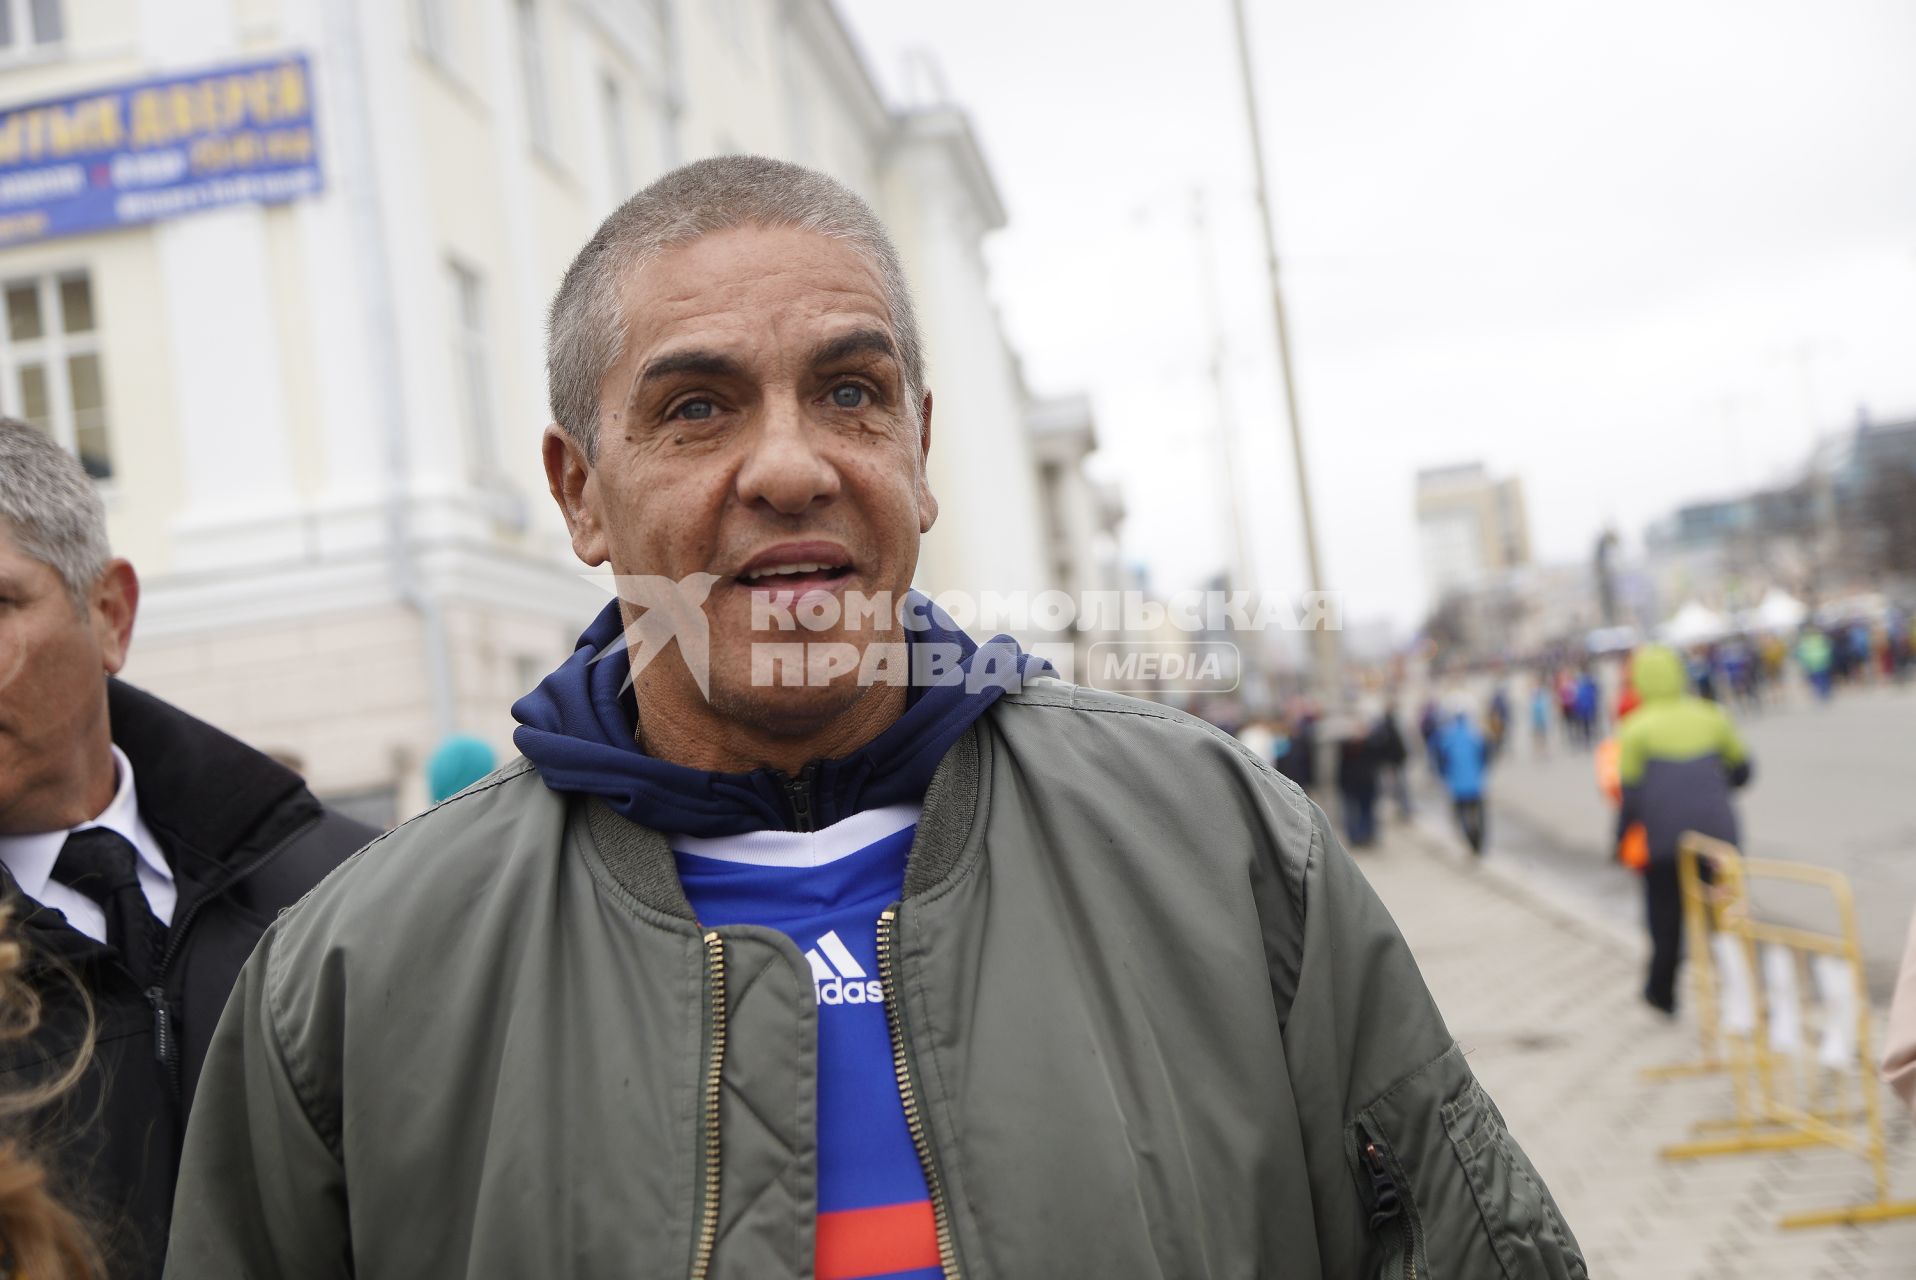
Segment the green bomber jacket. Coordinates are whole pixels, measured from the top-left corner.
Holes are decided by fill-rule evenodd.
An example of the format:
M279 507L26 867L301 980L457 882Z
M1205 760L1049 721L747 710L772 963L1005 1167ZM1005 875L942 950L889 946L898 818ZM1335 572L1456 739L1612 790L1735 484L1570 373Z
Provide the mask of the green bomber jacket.
M900 902L880 919L881 971L902 1095L931 1190L945 1272L955 1280L1419 1277L1440 1280L1586 1276L1585 1264L1548 1191L1463 1060L1395 926L1318 811L1295 786L1213 727L1162 707L1044 679L998 701L945 757L927 795ZM817 1005L808 964L788 937L761 927L701 928L683 894L665 840L590 798L554 793L523 760L369 845L275 923L248 964L216 1034L193 1110L173 1222L168 1277L399 1280L591 1277L813 1277Z

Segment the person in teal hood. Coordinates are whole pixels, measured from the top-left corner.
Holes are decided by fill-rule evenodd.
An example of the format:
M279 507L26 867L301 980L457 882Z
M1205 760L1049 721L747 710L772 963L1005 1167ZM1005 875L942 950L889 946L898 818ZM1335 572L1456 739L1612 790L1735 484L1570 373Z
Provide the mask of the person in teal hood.
M440 803L493 772L497 763L493 748L482 739L470 734L455 734L441 743L428 760L426 767L426 776L430 801L434 804Z
M1619 780L1623 791L1617 830L1618 843L1631 824L1643 823L1649 846L1649 863L1645 876L1648 926L1653 947L1644 997L1654 1008L1674 1014L1676 978L1681 957L1681 908L1677 864L1678 843L1691 830L1735 844L1740 836L1730 793L1750 780L1750 757L1727 711L1720 705L1689 693L1683 659L1668 647L1653 645L1640 648L1632 657L1628 676L1642 702L1619 727Z

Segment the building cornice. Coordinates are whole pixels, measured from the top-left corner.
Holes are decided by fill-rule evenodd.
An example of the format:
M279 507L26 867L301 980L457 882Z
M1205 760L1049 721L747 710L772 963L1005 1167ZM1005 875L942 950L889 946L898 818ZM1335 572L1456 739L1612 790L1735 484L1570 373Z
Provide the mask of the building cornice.
M875 144L883 141L894 125L893 116L854 32L831 0L785 0L784 11L793 29L806 40L831 73L831 82L846 98Z
M1007 225L1008 217L1001 195L966 113L955 106L910 109L897 115L897 135L898 144L938 149L942 151L971 201L984 231L998 230Z
M141 638L159 640L319 621L402 603L390 559L382 551L319 561L295 561L161 576L144 581L138 631ZM581 565L567 565L480 544L449 542L418 546L415 551L419 588L442 605L468 606L519 616L531 615L581 629L611 596L588 579Z

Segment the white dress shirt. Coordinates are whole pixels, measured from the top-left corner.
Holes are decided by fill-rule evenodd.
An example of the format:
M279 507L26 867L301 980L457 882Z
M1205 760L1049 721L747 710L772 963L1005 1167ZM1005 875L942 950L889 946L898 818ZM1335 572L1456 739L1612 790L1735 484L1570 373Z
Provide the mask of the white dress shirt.
M24 894L43 905L63 913L69 925L97 941L105 942L107 929L103 907L88 896L51 878L54 866L70 832L101 826L113 830L132 844L138 855L137 870L142 891L153 913L164 925L170 925L177 899L176 885L157 840L139 815L134 775L129 761L116 745L111 748L117 776L117 792L102 814L69 830L12 836L0 835L0 858Z

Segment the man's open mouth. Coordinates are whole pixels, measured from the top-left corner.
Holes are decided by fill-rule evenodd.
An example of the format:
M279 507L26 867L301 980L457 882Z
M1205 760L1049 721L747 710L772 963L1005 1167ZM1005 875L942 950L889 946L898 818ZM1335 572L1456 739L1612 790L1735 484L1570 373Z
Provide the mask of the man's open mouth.
M746 571L737 576L743 586L777 589L802 589L825 585L841 580L852 573L851 565L819 562L801 562Z

